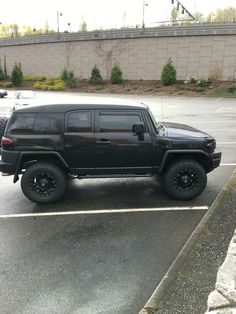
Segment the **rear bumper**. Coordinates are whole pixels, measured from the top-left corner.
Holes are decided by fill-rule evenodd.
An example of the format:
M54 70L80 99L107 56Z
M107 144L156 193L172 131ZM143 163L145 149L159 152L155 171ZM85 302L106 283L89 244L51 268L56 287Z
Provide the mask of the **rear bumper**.
M7 163L0 160L0 172L4 174L6 174L13 175L15 172L15 164L13 163Z

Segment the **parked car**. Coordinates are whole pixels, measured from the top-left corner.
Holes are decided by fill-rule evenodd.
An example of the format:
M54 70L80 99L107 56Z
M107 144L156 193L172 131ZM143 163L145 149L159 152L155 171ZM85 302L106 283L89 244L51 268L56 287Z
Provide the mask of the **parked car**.
M0 98L2 98L8 95L7 91L2 89L0 89Z
M16 91L14 96L15 102L13 106L13 110L15 110L23 107L24 106L29 105L33 103L37 97L36 93L34 91L28 90L23 90L21 91Z
M0 161L0 172L14 176L13 183L17 182L21 173L21 188L26 197L35 203L52 203L58 201L64 194L66 187L66 178L71 177L77 178L118 177L161 176L166 191L171 198L179 200L190 200L197 196L205 189L208 173L220 165L221 152L216 151L216 142L214 138L207 134L184 124L157 122L148 107L144 104L138 105L68 104L32 106L13 112L7 124L2 141L2 161Z

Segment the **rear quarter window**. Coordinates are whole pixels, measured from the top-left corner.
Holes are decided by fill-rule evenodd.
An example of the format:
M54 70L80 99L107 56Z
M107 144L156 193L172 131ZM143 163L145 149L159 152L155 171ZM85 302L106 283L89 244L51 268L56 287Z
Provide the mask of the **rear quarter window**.
M33 114L28 113L24 114L13 114L11 117L9 122L7 126L7 133L14 134L32 134L33 132L33 126L35 121L36 115L37 114Z
M48 114L37 114L37 116L34 125L34 134L59 134L61 130L61 124L62 116L61 114L53 113L55 114L50 114L46 113Z

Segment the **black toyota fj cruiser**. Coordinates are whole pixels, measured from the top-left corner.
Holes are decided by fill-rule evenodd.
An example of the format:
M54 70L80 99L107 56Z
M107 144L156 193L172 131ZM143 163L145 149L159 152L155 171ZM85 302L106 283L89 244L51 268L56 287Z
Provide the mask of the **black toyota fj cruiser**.
M0 163L0 172L14 176L14 184L22 173L21 185L23 193L32 201L38 203L52 203L58 201L65 192L68 177L82 178L119 177L159 176L163 178L164 187L171 198L182 200L191 200L205 189L207 178L206 174L220 165L221 153L215 151L216 143L212 137L205 133L183 124L156 122L149 108L145 105L136 105L72 104L56 104L30 107L15 111L8 121L2 141L2 159Z

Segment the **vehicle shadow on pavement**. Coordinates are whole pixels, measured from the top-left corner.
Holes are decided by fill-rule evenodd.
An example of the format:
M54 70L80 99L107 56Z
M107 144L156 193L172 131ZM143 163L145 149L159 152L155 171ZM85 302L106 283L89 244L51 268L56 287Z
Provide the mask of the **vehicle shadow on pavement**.
M71 180L68 185L66 192L62 200L56 204L48 205L35 205L33 212L43 212L72 211L85 210L120 209L154 208L161 207L168 207L199 206L197 199L191 202L187 202L172 200L168 197L160 183L153 178L137 178L133 179L127 179L88 179L79 181L77 180Z

